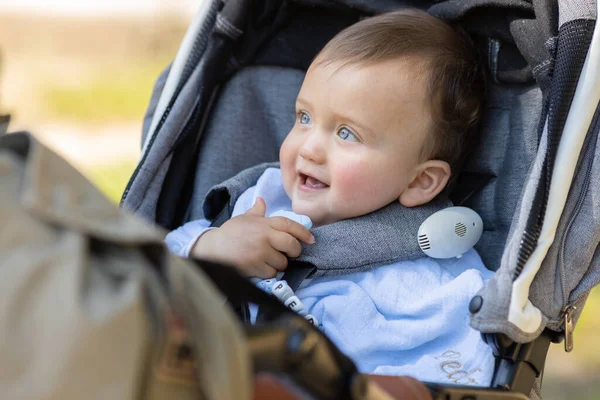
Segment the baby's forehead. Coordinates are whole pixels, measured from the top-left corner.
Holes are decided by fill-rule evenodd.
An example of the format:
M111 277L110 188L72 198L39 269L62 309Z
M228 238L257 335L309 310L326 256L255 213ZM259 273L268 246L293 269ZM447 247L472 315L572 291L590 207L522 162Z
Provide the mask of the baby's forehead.
M326 95L342 94L353 102L363 103L378 100L382 97L391 106L401 107L408 103L422 102L426 100L426 104L429 104L429 90L427 77L421 60L408 57L406 58L396 58L374 62L364 63L349 62L344 60L315 60L308 70L300 92L301 96L308 95Z

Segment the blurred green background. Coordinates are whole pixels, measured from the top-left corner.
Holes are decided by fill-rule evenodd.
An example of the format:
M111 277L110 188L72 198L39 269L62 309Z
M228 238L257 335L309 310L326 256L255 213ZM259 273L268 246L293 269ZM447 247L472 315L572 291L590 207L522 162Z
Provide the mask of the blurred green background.
M137 0L123 0L114 3L114 11L110 7L111 1L103 2L102 12L69 12L68 1L53 1L57 6L64 5L62 10L55 10L50 6L14 9L5 6L10 0L0 0L0 49L2 56L2 70L0 74L0 111L13 114L12 130L27 129L66 158L93 181L111 199L117 203L139 156L141 124L155 78L172 59L199 2L190 0L185 7L174 7L166 0L143 1ZM544 381L544 398L549 399L600 399L600 341L596 340L600 331L600 289L592 293L575 333L575 350L569 354L564 353L562 345L553 345L548 361Z

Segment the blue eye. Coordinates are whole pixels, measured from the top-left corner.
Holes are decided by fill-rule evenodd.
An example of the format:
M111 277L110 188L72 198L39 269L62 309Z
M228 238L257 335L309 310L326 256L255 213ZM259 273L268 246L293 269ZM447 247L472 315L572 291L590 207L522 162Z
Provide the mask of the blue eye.
M306 125L310 123L311 121L309 115L304 112L300 112L300 123Z
M345 140L353 142L359 142L359 140L349 129L345 128L340 128L342 129L338 130L337 135L343 140Z

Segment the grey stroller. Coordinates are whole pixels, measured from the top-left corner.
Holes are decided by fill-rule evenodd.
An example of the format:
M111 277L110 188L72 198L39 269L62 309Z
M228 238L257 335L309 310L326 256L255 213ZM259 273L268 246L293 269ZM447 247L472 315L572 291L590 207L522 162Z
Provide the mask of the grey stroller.
M600 216L597 197L600 192L599 122L597 108L600 97L600 31L594 29L598 5L592 0L569 1L487 0L460 1L374 0L227 0L205 0L187 33L175 60L158 78L143 126L143 155L123 195L122 206L169 229L203 216L201 201L210 188L252 165L277 160L278 148L293 122L293 104L305 71L314 56L332 36L362 17L407 6L422 8L471 34L488 69L488 95L481 131L481 143L474 149L451 196L454 203L469 206L481 214L486 228L477 248L487 267L497 272L470 304L471 324L494 350L496 367L491 390L429 384L430 393L441 398L539 398L546 354L550 343L564 341L567 352L573 348L573 330L590 290L600 281L600 266L597 249L600 241ZM238 127L242 121L249 130L262 133L259 139L245 140Z

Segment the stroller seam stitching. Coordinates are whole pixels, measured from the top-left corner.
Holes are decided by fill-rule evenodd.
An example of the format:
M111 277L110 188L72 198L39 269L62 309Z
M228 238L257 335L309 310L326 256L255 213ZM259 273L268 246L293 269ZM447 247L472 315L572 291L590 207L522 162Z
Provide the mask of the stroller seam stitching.
M543 68L547 66L553 62L553 60L549 59L548 59L537 65L532 69L532 73L537 74L538 71Z
M235 40L239 38L244 32L236 27L224 17L218 13L216 21L216 27L224 34Z
M589 190L589 185L591 180L590 176L594 161L592 157L588 162L586 166L582 194L581 192L573 211L569 217L569 221L565 229L559 252L559 270L561 277L561 284L563 305L571 303L570 293L566 293L565 285L566 275L564 256L567 238L570 233L575 221L579 215L586 197ZM594 141L594 144L597 144L597 138L586 140L591 137L587 135L584 145L587 149L585 154L582 154L582 161L590 150L589 146L590 142ZM598 124L593 124L593 120L590 127L593 131L593 126ZM596 114L596 119L598 114L598 108ZM578 169L580 171L581 164Z

